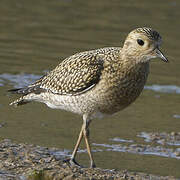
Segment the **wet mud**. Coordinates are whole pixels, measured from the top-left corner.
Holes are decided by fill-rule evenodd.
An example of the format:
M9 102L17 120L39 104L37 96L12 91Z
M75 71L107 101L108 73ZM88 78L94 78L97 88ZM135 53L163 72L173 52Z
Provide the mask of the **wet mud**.
M113 170L96 168L92 169L88 168L75 167L69 166L71 165L63 161L70 156L70 152L66 151L62 151L56 148L48 148L39 146L24 144L17 144L8 139L0 141L0 180L44 180L77 179L75 180L86 179L84 180L93 179L99 179L114 180L112 179L121 180L141 180L139 179L147 180L151 179L152 180L175 180L176 178L168 176L166 177L159 176L137 172L131 172L126 170L122 170L118 171L114 169Z

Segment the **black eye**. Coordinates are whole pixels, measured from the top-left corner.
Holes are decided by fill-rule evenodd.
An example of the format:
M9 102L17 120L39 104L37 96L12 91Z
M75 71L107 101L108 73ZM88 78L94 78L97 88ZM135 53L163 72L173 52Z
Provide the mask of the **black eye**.
M137 43L141 46L145 45L144 44L144 41L140 39L137 39Z

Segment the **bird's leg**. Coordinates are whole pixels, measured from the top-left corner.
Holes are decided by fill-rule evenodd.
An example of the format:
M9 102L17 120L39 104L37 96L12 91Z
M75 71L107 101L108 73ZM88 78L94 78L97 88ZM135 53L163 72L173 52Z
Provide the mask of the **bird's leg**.
M95 168L96 167L94 161L91 151L91 147L89 143L89 129L90 119L89 121L86 115L84 115L83 118L83 123L84 127L83 125L84 129L83 127L83 133L85 140L86 145L88 154L90 159L90 168Z
M90 159L90 167L92 168L96 167L95 165L91 151L91 148L89 142L89 127L90 121L87 117L87 115L84 115L83 118L83 123L78 139L72 154L70 159L64 161L67 162L67 161L72 165L81 166L75 161L75 157L77 153L77 151L81 142L83 135L84 135L86 145L88 154Z
M70 163L73 164L80 166L79 165L75 160L75 157L77 153L77 151L81 142L83 135L83 130L84 126L83 124L78 138L78 139L72 154L70 159Z

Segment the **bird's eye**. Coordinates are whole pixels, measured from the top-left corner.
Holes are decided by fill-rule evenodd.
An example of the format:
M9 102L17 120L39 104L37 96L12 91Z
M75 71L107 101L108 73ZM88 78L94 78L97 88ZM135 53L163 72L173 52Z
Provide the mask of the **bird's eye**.
M144 44L144 41L140 39L137 39L137 43L141 46L145 45Z

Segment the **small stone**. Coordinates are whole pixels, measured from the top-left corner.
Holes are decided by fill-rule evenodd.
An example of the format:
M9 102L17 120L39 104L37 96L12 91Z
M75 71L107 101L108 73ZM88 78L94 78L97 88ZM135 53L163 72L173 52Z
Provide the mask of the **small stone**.
M175 132L171 132L171 136L175 136L179 134Z

